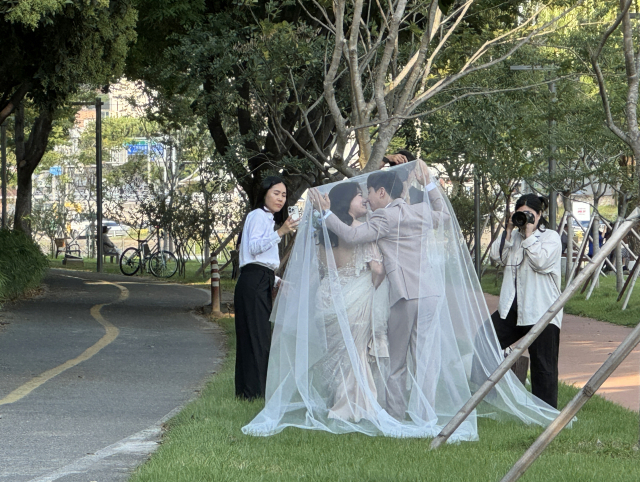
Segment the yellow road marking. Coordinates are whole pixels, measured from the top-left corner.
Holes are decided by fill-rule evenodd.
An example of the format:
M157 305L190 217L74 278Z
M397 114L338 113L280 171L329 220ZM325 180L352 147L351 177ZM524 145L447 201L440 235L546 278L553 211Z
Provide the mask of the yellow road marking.
M99 304L92 307L90 311L91 315L105 328L105 335L96 343L84 351L81 355L45 372L27 382L0 400L0 406L13 403L23 398L37 388L56 376L73 367L91 358L116 339L119 333L119 329L101 316L100 310L104 306L123 301L127 299L129 295L128 289L116 283L101 281L102 282L90 284L109 284L118 287L121 292L118 300L111 303Z

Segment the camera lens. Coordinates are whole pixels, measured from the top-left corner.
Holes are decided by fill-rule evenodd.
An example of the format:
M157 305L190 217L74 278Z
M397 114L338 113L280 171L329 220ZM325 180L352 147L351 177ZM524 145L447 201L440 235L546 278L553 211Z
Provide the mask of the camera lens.
M527 225L527 217L525 213L523 212L517 212L513 214L512 219L513 224L517 227L523 227L526 223Z

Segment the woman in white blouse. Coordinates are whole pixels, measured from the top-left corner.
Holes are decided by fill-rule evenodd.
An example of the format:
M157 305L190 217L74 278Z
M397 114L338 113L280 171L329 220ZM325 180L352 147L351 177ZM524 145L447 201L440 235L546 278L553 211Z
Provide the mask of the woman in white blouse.
M530 213L530 221L514 232L513 216L509 219L506 230L499 241L493 244L491 250L491 258L505 268L498 310L491 316L498 338L503 349L508 347L523 337L557 299L561 292L561 255L562 249L561 238L555 231L546 229L547 223L542 214L548 205L546 199L532 194L528 194L519 198L516 203L516 212ZM557 409L559 339L563 312L561 310L530 347L532 393L553 407Z
M255 398L264 396L271 339L271 326L269 321L272 309L272 292L275 281L275 271L280 265L278 244L283 236L293 231L299 222L286 217L287 208L287 189L282 179L275 176L269 176L262 181L255 208L247 215L244 225L239 248L240 275L235 288L234 300L237 343L235 380L236 396L250 400ZM276 224L281 225L276 232L275 228Z

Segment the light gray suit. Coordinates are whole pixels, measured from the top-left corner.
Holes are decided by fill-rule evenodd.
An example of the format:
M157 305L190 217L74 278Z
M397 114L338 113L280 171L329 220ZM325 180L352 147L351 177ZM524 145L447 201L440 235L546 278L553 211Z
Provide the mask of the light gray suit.
M432 189L428 194L429 202L410 205L401 199L395 199L387 207L375 210L369 221L356 227L347 226L334 214L329 215L326 220L327 228L334 232L339 238L351 244L357 244L376 241L384 259L383 263L390 286L389 299L391 308L388 330L390 365L390 374L387 383L387 409L390 414L399 419L404 418L406 408L405 393L407 370L407 354L410 349L415 361L415 350L418 309L418 299L437 295L438 287L424 279L420 287L420 276L428 267L424 265L427 261L420 256L426 244L425 239L429 231L449 216L441 195L438 189Z

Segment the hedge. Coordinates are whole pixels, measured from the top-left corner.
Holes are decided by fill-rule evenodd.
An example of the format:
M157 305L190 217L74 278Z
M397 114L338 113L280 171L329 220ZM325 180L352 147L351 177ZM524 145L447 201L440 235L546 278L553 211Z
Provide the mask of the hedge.
M48 260L40 250L39 246L29 237L23 233L12 230L2 229L0 233L0 302L14 299L28 290L39 286L48 268Z

